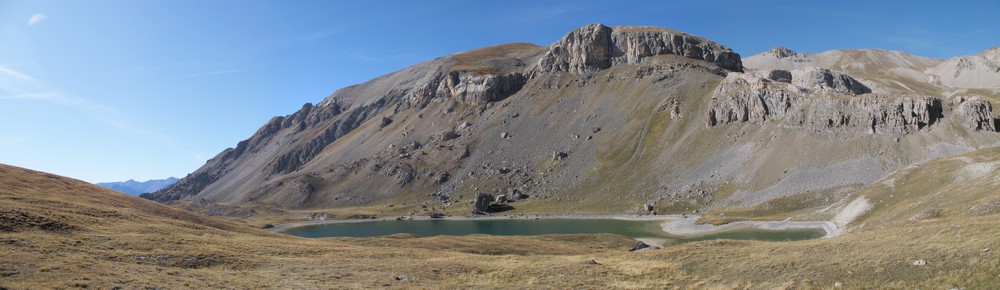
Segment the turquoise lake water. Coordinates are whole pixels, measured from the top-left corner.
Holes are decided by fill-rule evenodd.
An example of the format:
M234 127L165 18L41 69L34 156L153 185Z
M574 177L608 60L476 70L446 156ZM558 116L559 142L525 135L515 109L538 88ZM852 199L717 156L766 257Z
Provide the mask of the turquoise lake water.
M668 235L660 229L660 221L638 221L606 219L498 219L496 220L401 220L321 224L287 229L280 232L297 236L310 238L331 237L373 237L404 233L414 234L423 237L445 235L456 236L476 234L501 235L511 236L522 235L569 234L587 234L610 233L636 238L664 238L671 244L683 242L718 239L786 241L813 239L822 237L826 233L819 229L803 229L774 231L770 230L742 229L694 237L680 237Z

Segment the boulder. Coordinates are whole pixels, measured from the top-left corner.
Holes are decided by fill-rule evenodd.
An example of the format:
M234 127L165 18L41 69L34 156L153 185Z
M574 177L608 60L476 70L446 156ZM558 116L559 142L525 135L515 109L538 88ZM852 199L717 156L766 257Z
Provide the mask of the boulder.
M477 214L485 214L489 213L489 209L490 203L495 199L492 195L487 193L479 192L476 196L474 202L474 208L472 209L472 213Z
M524 193L517 189L511 188L509 191L509 196L511 200L516 200L525 199L529 197L528 195Z
M652 246L641 241L638 241L636 245L628 251L632 251L633 252L651 248Z
M451 130L441 133L439 139L442 141L447 141L455 139L461 136L455 132L456 131Z

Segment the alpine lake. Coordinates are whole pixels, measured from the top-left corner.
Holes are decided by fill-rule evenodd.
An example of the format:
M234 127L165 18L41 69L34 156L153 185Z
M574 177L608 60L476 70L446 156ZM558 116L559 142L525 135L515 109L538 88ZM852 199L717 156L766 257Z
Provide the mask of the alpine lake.
M551 219L502 219L440 220L436 219L426 220L391 220L333 223L302 226L280 230L280 232L301 237L313 238L334 237L372 237L399 234L412 234L423 237L446 235L457 236L479 234L509 236L530 236L556 234L616 234L630 237L663 240L665 245L670 245L696 241L722 239L776 241L794 241L821 238L827 233L821 229L797 229L785 230L737 229L700 235L682 236L671 235L663 231L658 220L585 219L555 218Z

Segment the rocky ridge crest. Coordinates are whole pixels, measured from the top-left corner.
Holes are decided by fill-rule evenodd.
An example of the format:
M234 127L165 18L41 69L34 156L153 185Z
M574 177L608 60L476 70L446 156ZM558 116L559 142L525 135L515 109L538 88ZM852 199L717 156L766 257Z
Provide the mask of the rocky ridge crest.
M731 71L742 71L742 65L739 55L726 47L699 37L667 29L651 27L610 27L599 24L592 24L580 28L571 32L555 43L550 45L538 64L539 70L543 72L568 72L578 74L599 71L618 64L637 64L647 58L659 55L671 54L711 62Z
M785 119L783 125L790 128L800 128L820 132L850 131L873 133L911 133L928 128L941 120L946 113L941 98L900 94L870 94L871 90L858 81L847 75L829 70L810 67L791 71L777 70L756 71L749 73L731 73L723 80L714 93L709 105L707 125L711 127L732 123L752 123L759 124L772 119ZM968 99L959 98L958 108L947 112L957 121L976 131L997 131L993 123L996 118L993 114L989 103L977 98Z

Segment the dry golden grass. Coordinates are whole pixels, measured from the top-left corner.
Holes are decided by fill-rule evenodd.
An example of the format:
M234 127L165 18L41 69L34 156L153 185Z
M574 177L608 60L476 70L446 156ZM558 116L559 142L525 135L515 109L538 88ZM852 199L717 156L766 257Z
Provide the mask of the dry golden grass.
M80 288L270 288L293 289L339 288L684 288L828 288L841 281L846 288L884 287L889 288L982 288L1000 284L1000 263L996 251L1000 234L996 214L972 217L962 216L920 221L893 221L837 238L787 243L740 241L703 241L642 253L628 253L632 240L612 235L567 235L532 237L465 236L421 238L402 235L378 238L308 239L266 232L246 226L164 206L63 177L0 165L0 264L0 287L19 289ZM912 265L917 258L927 260L925 267ZM598 264L583 263L593 258Z
M480 75L498 75L503 72L498 68L493 66L479 65L457 64L450 67L450 71L461 71L468 72Z
M528 43L509 43L481 48L456 54L449 57L455 62L447 69L450 71L460 71L483 75L499 75L505 73L505 71L492 62L508 59L517 59L519 55L539 48L539 46Z
M453 55L452 58L460 62L475 62L508 57L512 54L527 52L528 51L539 48L541 46L529 43L517 42L486 47L464 52Z

